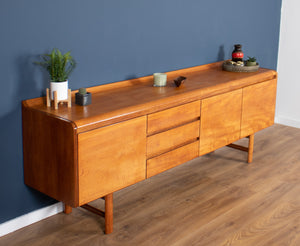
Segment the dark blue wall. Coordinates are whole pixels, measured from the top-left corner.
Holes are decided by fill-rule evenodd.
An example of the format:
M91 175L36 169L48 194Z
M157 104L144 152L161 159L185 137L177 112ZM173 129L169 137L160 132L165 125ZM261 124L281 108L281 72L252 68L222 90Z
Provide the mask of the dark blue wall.
M53 200L25 186L23 180L21 113L21 100L41 96L48 85L46 74L31 62L38 59L39 54L47 52L56 47L65 52L71 50L78 63L77 67L70 79L70 88L74 89L112 82L151 74L155 72L161 72L209 63L230 58L234 43L241 43L246 56L256 56L261 65L268 68L276 69L279 33L281 0L254 0L248 1L226 0L210 0L204 1L192 0L65 0L0 0L0 81L1 85L0 110L0 198L0 223L34 210L53 203Z

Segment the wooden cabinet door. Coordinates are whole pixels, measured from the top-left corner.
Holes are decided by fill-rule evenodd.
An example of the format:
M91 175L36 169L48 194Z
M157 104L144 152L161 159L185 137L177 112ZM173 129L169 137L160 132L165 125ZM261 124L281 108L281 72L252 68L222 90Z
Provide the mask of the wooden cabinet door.
M200 129L200 155L203 155L233 142L239 139L240 137L241 112L242 106L242 89L241 89L215 96L202 100L201 112Z
M245 137L255 133L256 132L270 126L274 124L274 120L276 97L276 79L272 80L250 86L243 89L243 109L242 114L241 133L241 137Z
M78 151L79 203L81 205L138 182L145 179L146 173L146 116L137 118L87 132L78 135Z

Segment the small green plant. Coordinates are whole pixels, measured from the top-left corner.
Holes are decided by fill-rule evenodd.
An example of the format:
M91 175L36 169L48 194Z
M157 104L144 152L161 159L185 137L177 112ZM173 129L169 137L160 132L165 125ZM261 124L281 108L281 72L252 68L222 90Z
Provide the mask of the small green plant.
M246 61L252 62L256 62L256 58L254 57L249 57L248 55L248 60Z
M256 66L257 65L256 58L254 57L249 57L248 55L248 60L246 62L246 66Z
M86 88L80 88L79 91L80 94L85 95L87 93Z
M70 52L63 54L56 48L54 48L50 54L44 54L40 57L44 60L41 62L36 62L34 63L40 65L43 67L48 71L50 77L50 81L53 82L63 82L67 80L69 76L76 66L76 62L72 56L71 57Z

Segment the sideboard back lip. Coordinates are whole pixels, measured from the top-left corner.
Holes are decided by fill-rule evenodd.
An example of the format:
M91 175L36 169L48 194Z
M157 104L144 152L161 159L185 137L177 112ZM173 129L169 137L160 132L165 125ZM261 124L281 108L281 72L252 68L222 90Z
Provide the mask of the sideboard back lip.
M145 83L145 84L149 83L150 80L152 84L153 75L149 75L141 77L126 80L113 82L105 84L93 86L88 89L93 93L104 92L117 88L128 87L136 85ZM215 69L220 67L222 63L223 62L217 62L213 63L193 66L165 72L168 76L178 76L183 73L189 74L194 72L196 71L198 72L211 69L213 68Z
M131 86L142 83L148 83L151 79L152 81L152 75L149 75L137 78L136 78L120 81L110 82L106 84L103 84L94 86L87 88L90 91L94 93L102 92L113 89ZM222 62L218 61L220 62L216 62L208 64L198 65L170 71L165 72L166 74L171 75L175 75L182 72L189 73L197 71L198 72L205 70L212 69L221 68L221 65L223 61ZM42 103L46 105L46 98L44 97L36 97L34 98L26 99L22 101L25 105L33 107L41 104ZM73 90L72 92L72 96L74 96L77 91Z
M74 103L74 97L75 91L72 92L72 108L68 109L65 105L60 106L56 111L52 108L47 108L44 102L44 98L36 98L23 101L23 105L42 112L49 115L72 123L74 128L79 133L127 120L176 106L195 101L230 91L266 81L272 79L277 78L277 72L269 69L260 68L258 72L250 73L235 73L222 71L221 62L214 63L203 65L167 72L168 76L168 87L162 88L152 88L152 76L147 76L130 80L127 80L88 88L88 91L92 92L92 105L83 107L79 106ZM188 74L186 83L188 84L178 88L172 85L170 80L181 74ZM214 76L217 79L225 76L225 81L214 81ZM147 99L139 101L142 97L138 93L143 93ZM129 102L126 102L127 98L123 95L129 95ZM122 94L122 99L115 98ZM158 91L161 89L163 91L160 95ZM207 81L200 80L208 77ZM111 105L106 101L111 100ZM84 109L88 112L86 115Z

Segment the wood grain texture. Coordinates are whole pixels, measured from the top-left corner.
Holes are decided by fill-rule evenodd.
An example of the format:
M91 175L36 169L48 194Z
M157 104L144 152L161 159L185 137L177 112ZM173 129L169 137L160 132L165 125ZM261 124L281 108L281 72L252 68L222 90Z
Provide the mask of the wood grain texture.
M261 82L272 78L276 82L276 71L261 69L257 72L249 74L240 74L223 72L219 63L197 67L185 69L168 73L169 80L180 73L188 77L184 85L178 88L172 83L168 82L168 86L159 88L152 86L152 79L148 77L125 81L111 85L101 86L89 89L93 94L93 104L84 107L78 106L70 108L62 106L55 110L46 107L42 104L43 98L23 101L24 124L24 137L25 153L24 157L25 183L43 192L48 195L65 203L66 212L71 211L70 207L76 207L112 193L143 180L146 178L146 159L148 159L149 177L183 162L194 158L196 153L205 154L228 144L240 138L240 129L242 114L242 106L246 109L243 118L245 127L248 123L257 130L268 125L270 118L274 116L274 111L265 116L266 108L260 109L257 104L253 106L250 97L255 97L258 90L260 96L255 100L267 101L266 106L274 107L275 92L273 83ZM259 114L255 120L260 119L264 125L247 120L258 109ZM269 96L261 98L264 90L268 90ZM200 148L195 151L199 138L200 129ZM38 153L34 156L30 156L36 149ZM200 128L200 114L202 115Z
M184 163L193 159L199 156L199 141L198 141L191 143L158 156L151 159L147 160L147 178L151 177L169 169Z
M200 114L200 101L196 101L191 103L190 103L179 106L164 110L148 115L148 122L147 131L148 135L150 135L172 128L191 122L197 120L199 120Z
M84 204L89 202L145 179L146 169L146 116L134 119L84 133L78 134L78 159L79 179L79 201L80 205Z
M180 70L168 72L168 77L167 86L161 88L153 87L153 80L152 76L144 77L126 81L88 88L88 91L92 93L92 104L85 107L79 106L75 104L74 91L72 95L72 107L62 106L56 110L46 107L45 98L39 98L26 100L26 104L35 109L51 114L52 116L66 119L75 123L77 127L77 132L82 132L145 115L176 106L202 99L208 97L268 80L276 78L277 74L276 71L262 68L258 71L253 73L235 73L222 71L222 62L219 62ZM173 81L179 74L188 78L182 86L178 88L174 85Z
M74 207L78 207L78 187L77 176L78 172L77 167L77 155L75 154L77 150L77 141L74 124L66 120L49 117L45 113L41 113L33 109L29 108L23 104L22 106L23 140L24 174L24 180L27 185L53 198L63 202L70 206Z
M199 121L195 121L185 125L166 131L150 136L147 139L147 158L151 158L153 157L172 150L183 145L193 142L197 140L199 136Z
M243 108L241 130L241 137L248 136L258 131L270 126L274 124L275 107L276 99L276 94L277 80L276 79L250 86L243 89Z
M239 139L240 137L241 112L242 110L242 89L230 92L202 100L201 115L200 140L200 155L208 153L233 142Z
M153 245L162 246L185 246L189 245L206 246L226 245L239 246L300 246L300 181L299 177L300 169L300 133L299 129L276 124L255 134L254 157L252 165L245 165L245 160L247 153L226 147L164 172L140 183L114 193L114 233L104 236L104 219L87 211L77 208L69 215L60 213L0 238L0 245L29 246L55 245L60 246L70 245L79 246L93 245L114 246L130 246L134 245L145 246ZM91 204L100 208L104 208L103 199L99 199ZM236 144L247 145L248 139L241 139Z

